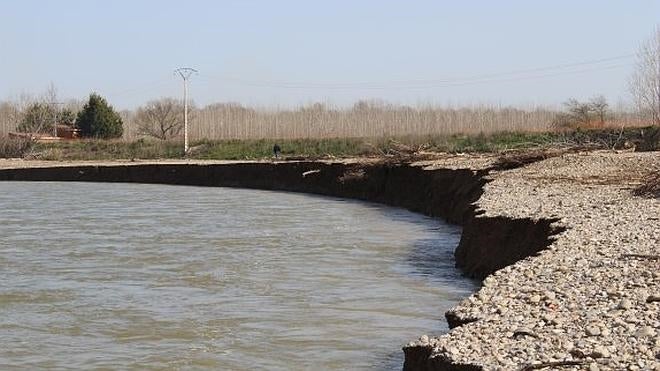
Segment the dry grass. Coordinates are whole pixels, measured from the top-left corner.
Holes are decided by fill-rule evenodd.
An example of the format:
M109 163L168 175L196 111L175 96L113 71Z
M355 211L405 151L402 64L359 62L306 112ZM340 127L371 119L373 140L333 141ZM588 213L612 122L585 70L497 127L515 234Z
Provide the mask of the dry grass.
M29 154L33 148L35 144L31 139L27 138L16 138L0 137L0 158L22 158Z

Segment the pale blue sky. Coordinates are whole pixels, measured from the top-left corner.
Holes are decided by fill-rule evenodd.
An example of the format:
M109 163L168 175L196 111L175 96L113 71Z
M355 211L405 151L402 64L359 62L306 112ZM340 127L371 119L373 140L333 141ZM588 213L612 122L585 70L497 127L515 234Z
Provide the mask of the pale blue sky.
M191 66L200 70L191 83L191 96L199 105L224 100L259 105L292 105L320 100L345 105L363 97L400 103L503 104L558 104L570 97L586 98L601 93L614 102L627 99L626 84L635 60L629 56L660 22L660 0L453 1L333 0L324 1L262 0L225 1L113 0L100 1L88 0L0 0L0 99L10 99L22 93L42 93L51 81L56 85L62 98L83 98L93 90L105 95L118 108L131 108L160 96L181 96L180 81L171 73L177 66ZM509 74L505 73L622 56L605 62Z

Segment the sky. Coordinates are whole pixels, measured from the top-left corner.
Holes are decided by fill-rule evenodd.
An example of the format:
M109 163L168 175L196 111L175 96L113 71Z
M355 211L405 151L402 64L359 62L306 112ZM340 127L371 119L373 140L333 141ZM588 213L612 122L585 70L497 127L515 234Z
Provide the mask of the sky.
M601 93L612 103L630 101L626 86L635 64L634 53L660 23L660 1L652 0L520 0L484 1L398 0L277 0L197 0L181 1L157 0L20 0L0 0L0 100L16 99L22 94L42 94L51 83L58 89L59 99L83 99L93 91L102 94L118 109L131 109L159 97L182 97L182 80L172 72L179 67L193 67L199 72L190 79L190 96L199 106L217 102L235 102L256 106L295 106L318 101L347 106L360 99L374 99L403 104L475 105L486 104L523 106L558 105L572 97L584 100Z

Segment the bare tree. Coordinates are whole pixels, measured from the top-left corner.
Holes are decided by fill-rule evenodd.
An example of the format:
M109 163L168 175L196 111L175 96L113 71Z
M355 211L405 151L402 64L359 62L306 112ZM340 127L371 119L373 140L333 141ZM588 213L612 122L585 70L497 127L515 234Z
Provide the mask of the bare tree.
M592 98L589 103L589 106L594 113L598 119L599 123L601 124L605 123L608 115L609 109L609 104L604 96L600 95Z
M638 59L636 69L630 81L630 90L638 108L643 115L649 116L655 125L660 125L660 26L658 26L653 36L642 45L639 50L637 56Z
M180 135L183 125L183 106L181 102L177 100L169 98L164 98L149 102L143 107L139 108L134 119L137 126L138 134L151 136L163 140L167 140Z
M578 101L577 99L572 98L565 102L564 104L573 120L578 124L586 125L590 123L591 119L591 115L592 107L587 103L583 103Z
M9 132L16 130L17 123L21 114L21 111L17 103L6 101L0 103L0 136L5 135Z

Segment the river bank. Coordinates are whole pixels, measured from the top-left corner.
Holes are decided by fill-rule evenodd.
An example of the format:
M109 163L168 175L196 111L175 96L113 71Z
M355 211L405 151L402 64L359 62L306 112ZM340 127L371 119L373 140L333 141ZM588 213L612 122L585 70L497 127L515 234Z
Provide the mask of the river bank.
M469 275L485 279L481 289L447 314L452 331L438 338L423 336L405 347L406 358L405 369L534 369L564 366L587 369L654 369L658 366L660 322L658 246L660 242L660 202L633 196L630 191L646 173L660 170L660 156L653 152L643 153L592 152L565 155L534 163L518 169L498 171L493 168L494 158L487 156L454 156L408 165L384 164L377 161L347 160L332 162L211 162L189 161L145 162L43 162L16 160L0 160L0 180L52 180L113 181L243 187L304 192L362 199L402 207L463 225L464 233L456 252L457 264Z

